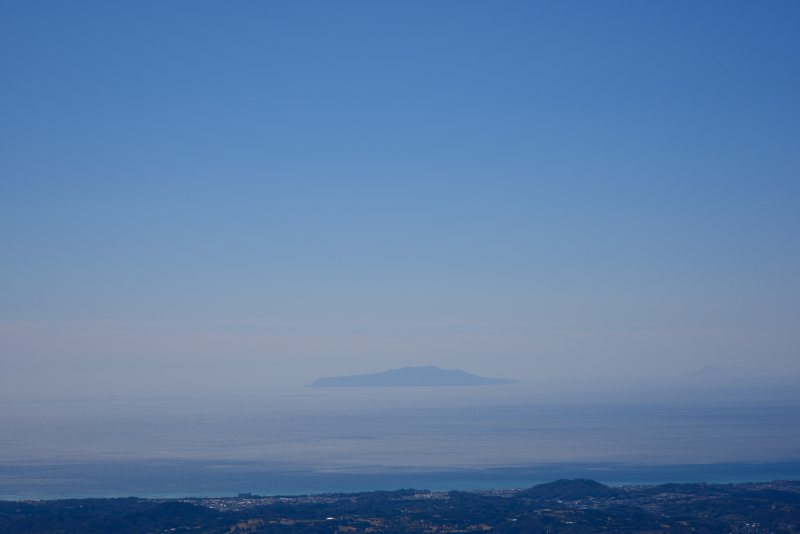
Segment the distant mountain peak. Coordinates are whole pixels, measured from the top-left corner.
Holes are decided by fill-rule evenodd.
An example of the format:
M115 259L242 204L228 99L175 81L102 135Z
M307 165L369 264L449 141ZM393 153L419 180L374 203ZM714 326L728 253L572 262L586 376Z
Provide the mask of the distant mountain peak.
M310 387L399 387L422 386L456 386L508 384L518 382L518 380L481 377L461 370L451 370L443 369L433 366L419 366L415 367L406 367L373 374L344 376L321 378L314 382Z

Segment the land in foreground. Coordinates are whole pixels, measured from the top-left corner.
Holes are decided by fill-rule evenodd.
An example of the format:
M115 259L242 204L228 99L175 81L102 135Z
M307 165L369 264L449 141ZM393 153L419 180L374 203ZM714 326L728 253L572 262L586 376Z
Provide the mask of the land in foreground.
M11 534L44 533L79 534L106 533L310 533L409 532L430 533L492 531L507 533L591 533L599 532L663 533L792 533L800 531L800 481L726 484L669 484L654 486L610 487L594 481L580 479L557 481L520 490L465 491L435 492L414 490L382 491L364 493L266 497L243 494L236 498L143 499L135 498L0 502L0 531Z

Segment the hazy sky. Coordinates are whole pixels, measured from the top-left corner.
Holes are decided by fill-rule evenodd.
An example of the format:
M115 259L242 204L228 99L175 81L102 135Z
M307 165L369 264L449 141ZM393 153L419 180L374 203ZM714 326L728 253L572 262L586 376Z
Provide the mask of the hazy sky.
M376 372L406 365L437 365L492 376L524 379L671 376L708 365L745 367L783 374L800 371L800 3L791 2L452 2L3 2L0 13L0 390L41 393L209 391L215 387L308 383L322 376Z

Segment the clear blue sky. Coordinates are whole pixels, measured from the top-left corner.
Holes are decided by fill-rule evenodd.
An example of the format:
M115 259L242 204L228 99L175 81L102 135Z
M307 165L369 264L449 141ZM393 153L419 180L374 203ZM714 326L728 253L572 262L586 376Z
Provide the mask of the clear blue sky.
M0 345L6 382L24 390L68 376L77 384L158 386L153 376L175 377L181 368L193 368L184 385L304 382L323 376L431 364L489 375L527 378L670 375L713 364L800 373L800 3L789 2L452 2L4 2L0 9Z

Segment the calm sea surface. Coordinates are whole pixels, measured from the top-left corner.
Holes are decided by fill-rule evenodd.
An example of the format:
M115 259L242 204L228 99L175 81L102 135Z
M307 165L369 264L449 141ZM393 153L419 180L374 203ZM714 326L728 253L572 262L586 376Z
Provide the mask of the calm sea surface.
M460 489L524 487L562 477L588 477L611 484L681 481L725 481L800 478L800 397L793 388L685 389L615 393L541 393L535 386L524 385L441 388L355 388L339 389L285 388L250 397L147 399L113 398L78 400L0 400L0 498L45 498L79 496L163 496L312 493L401 488Z

